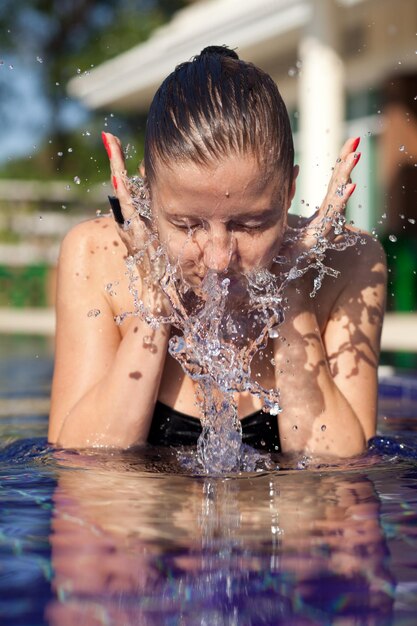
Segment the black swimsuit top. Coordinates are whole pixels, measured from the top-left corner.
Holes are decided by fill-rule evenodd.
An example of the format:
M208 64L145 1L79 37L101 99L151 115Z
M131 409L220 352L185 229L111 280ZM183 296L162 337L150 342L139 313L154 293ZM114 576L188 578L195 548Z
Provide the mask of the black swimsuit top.
M148 439L148 443L155 445L171 446L186 445L196 445L202 430L200 419L180 412L162 403L157 400ZM276 417L262 411L257 411L241 420L243 443L268 452L278 452L280 448L280 442L277 421Z

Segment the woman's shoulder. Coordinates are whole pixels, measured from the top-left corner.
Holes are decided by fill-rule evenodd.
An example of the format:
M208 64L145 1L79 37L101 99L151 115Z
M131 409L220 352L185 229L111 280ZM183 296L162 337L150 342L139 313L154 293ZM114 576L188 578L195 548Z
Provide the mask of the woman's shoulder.
M110 214L106 214L95 218L81 221L70 229L65 236L63 240L63 245L89 245L94 244L99 245L110 236L115 238L118 244L121 245L121 240L117 232L117 229L114 220Z
M344 274L350 281L359 274L363 275L377 271L385 271L386 263L386 257L384 249L380 241L373 235L366 231L349 227L345 237L346 247L343 248L343 235L337 245L341 248L334 250L329 250L328 257L334 264L335 268Z
M90 265L94 265L98 262L103 262L104 258L108 262L114 261L119 262L126 254L126 249L118 233L113 219L110 215L107 215L83 221L72 228L65 236L61 244L60 263L64 262L68 257L72 263L80 262Z
M377 269L379 271L386 272L386 257L384 249L379 240L372 234L349 224L344 233L336 237L336 239L329 234L329 246L325 255L325 265L335 270L339 274L338 285L345 284L352 281L358 276L364 276ZM306 224L306 219L293 214L288 214L288 223L291 228L301 228Z
M323 262L326 267L331 269L331 274L327 274L316 296L317 310L320 314L322 321L321 327L324 328L332 313L340 308L349 308L356 303L373 300L375 304L382 306L385 298L387 275L385 252L380 242L370 233L349 227L348 234L355 236L344 241L350 244L343 248L343 239L339 238L338 245L342 244L342 248L328 250Z
M367 232L351 229L351 233L356 235L354 243L339 251L331 250L326 258L326 265L337 271L337 277L332 277L324 286L322 297L327 298L329 316L341 307L346 311L350 311L355 307L360 309L361 304L369 307L369 310L383 310L385 301L387 278L386 258L383 246L374 236Z

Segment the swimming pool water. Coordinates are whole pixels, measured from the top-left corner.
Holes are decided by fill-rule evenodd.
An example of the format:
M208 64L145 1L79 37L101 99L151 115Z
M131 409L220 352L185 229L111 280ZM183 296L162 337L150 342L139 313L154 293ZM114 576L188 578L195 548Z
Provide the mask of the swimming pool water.
M0 623L9 626L54 626L259 625L378 625L409 626L417 624L417 474L416 413L417 383L414 376L391 376L381 381L380 435L364 456L339 464L302 466L299 459L276 458L281 470L217 478L187 475L175 451L148 447L124 452L81 452L53 450L46 445L48 395L52 366L51 347L42 338L3 339L0 372Z

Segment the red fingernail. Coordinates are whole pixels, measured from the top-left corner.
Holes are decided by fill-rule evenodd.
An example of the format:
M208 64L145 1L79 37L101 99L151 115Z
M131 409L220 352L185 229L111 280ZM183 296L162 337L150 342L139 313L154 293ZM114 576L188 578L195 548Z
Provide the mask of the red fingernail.
M358 137L354 140L353 149L352 147L354 153L355 149L356 150L360 142L360 137Z
M357 164L361 157L361 153L357 153L359 154L356 154L353 162L355 166Z
M351 188L348 193L348 197L350 197L352 195L356 188L356 184L353 184Z
M111 158L111 150L105 133L104 130L101 134L103 143L107 152L109 158Z
M115 176L113 176L112 179L112 183L115 190L117 190L118 184L117 185L117 180Z

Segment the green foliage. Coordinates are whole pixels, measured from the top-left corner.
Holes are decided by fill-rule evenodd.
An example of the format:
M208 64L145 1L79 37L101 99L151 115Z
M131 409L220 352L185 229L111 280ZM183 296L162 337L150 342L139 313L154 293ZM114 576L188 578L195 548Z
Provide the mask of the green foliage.
M18 0L3 0L0 4L0 36L2 43L2 55L13 55L26 65L29 71L33 67L39 75L48 113L48 126L42 143L31 156L6 162L0 166L0 177L46 179L78 176L87 183L107 179L108 173L107 159L102 147L100 135L102 129L118 133L122 138L137 139L138 161L142 155L144 117L137 117L85 112L80 116L81 107L73 113L66 90L67 81L78 73L84 72L146 40L154 29L170 19L173 14L185 4L185 0ZM13 93L13 82L6 79L7 75L4 71L0 79L0 116L12 123L12 112L19 104L17 93ZM83 120L77 128L75 120Z
M20 238L19 234L14 231L7 229L0 229L0 244L14 244L19 242Z
M46 265L32 265L25 267L12 267L0 265L0 307L45 307L48 303L49 277L49 270Z
M144 116L130 117L113 116L96 113L81 127L53 138L51 145L48 140L37 150L34 156L11 160L3 163L0 172L0 178L47 181L52 179L67 180L70 185L76 175L82 180L78 191L87 191L90 185L109 180L109 167L108 158L101 140L101 134L102 130L111 132L119 136L125 146L130 142L128 154L128 169L132 173L143 157L144 128L146 120Z

